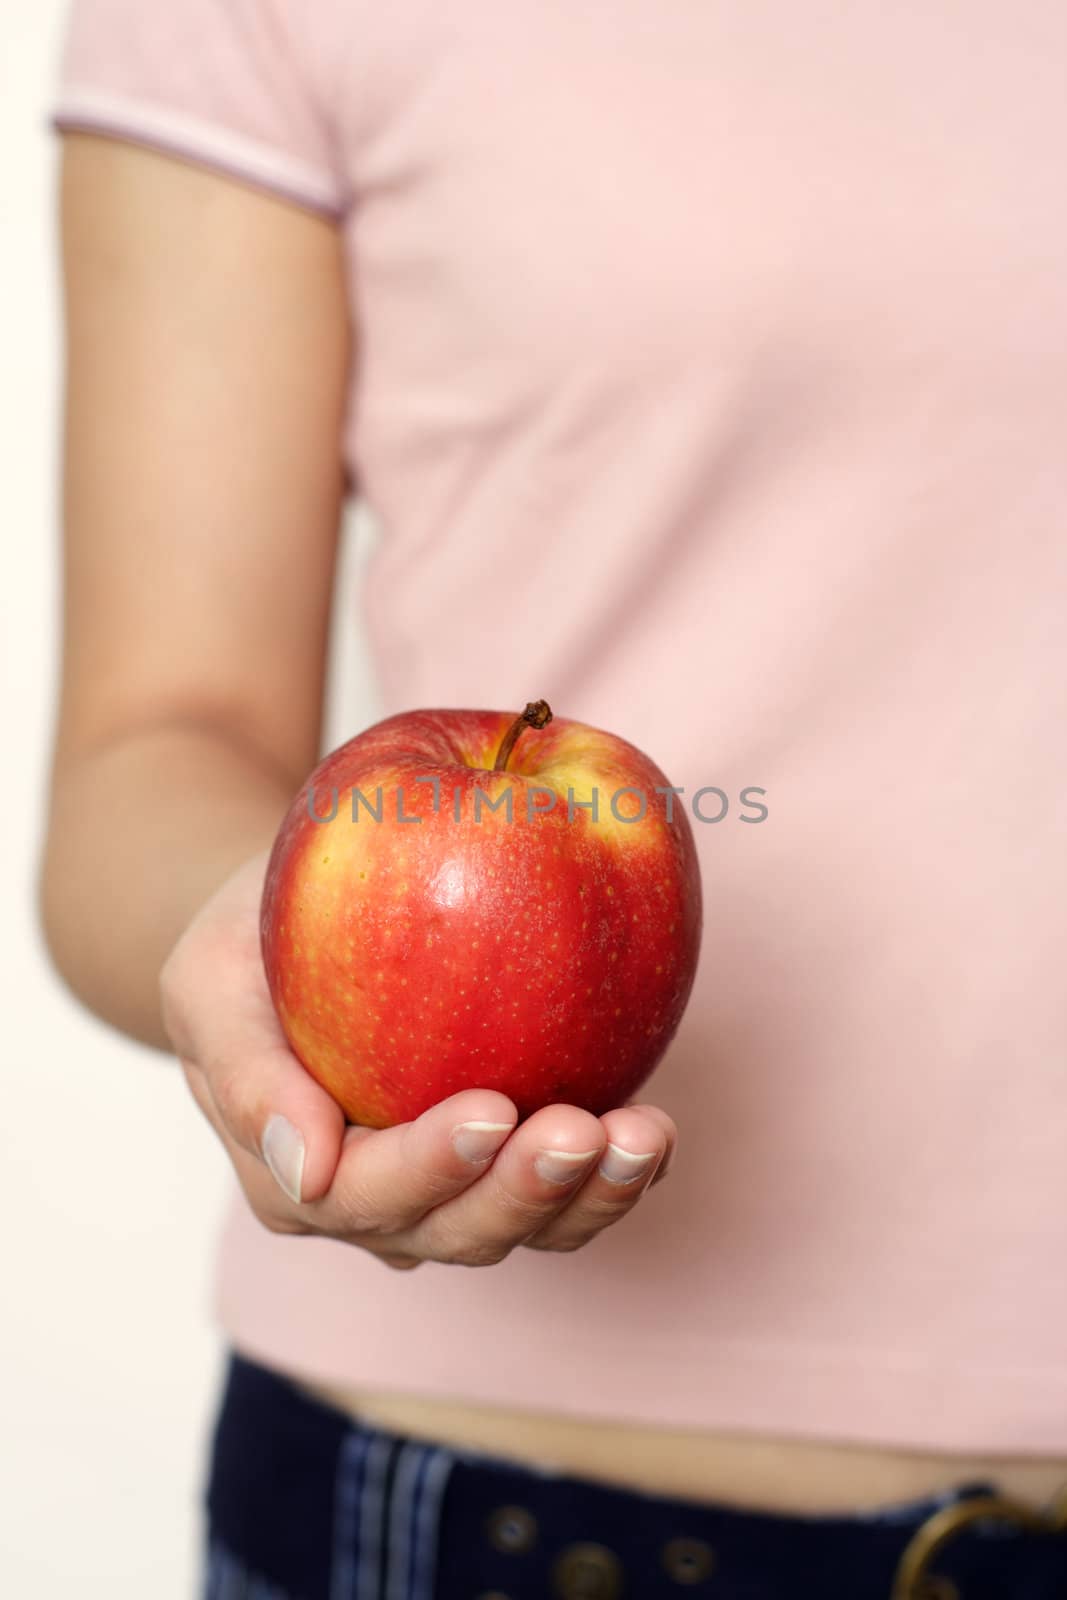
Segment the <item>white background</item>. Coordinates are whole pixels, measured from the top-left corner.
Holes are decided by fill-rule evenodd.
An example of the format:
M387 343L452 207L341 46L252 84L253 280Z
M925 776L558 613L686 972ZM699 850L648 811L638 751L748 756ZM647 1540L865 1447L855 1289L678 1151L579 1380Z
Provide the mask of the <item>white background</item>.
M2 494L0 785L0 1197L3 1225L0 1289L0 1593L22 1600L78 1595L79 1600L188 1600L195 1595L204 1457L222 1356L210 1304L214 1241L229 1181L221 1151L189 1100L176 1064L99 1024L60 988L43 953L33 900L56 661L59 545L57 480L60 335L54 215L55 141L45 123L66 0L0 0L0 450ZM350 626L337 631L326 743L331 747L373 718L373 695L362 646ZM337 605L348 618L370 528L354 555L350 536Z

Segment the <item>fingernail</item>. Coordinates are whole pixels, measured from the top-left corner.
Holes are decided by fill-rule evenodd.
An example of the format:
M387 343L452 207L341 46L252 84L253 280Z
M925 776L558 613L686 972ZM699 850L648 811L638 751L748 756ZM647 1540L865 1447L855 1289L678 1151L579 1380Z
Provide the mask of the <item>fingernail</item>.
M267 1122L262 1139L262 1153L267 1166L283 1191L296 1203L300 1203L305 1150L304 1138L299 1130L282 1115L274 1114Z
M475 1164L486 1161L496 1153L513 1130L514 1124L483 1121L469 1121L455 1126L451 1135L452 1144L462 1159Z
M597 1150L582 1152L572 1152L550 1149L546 1149L539 1152L534 1161L534 1168L539 1177L546 1181L557 1184L568 1183L576 1179L598 1154Z
M656 1152L635 1154L609 1142L600 1163L599 1175L613 1184L627 1184L634 1181L645 1173L656 1158Z

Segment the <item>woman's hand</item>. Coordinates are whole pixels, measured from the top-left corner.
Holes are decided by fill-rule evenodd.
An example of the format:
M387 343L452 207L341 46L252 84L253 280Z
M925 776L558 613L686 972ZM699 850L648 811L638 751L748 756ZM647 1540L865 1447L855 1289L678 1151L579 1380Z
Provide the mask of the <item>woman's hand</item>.
M519 1245L558 1251L575 1250L630 1211L643 1192L665 1173L678 1134L671 1117L654 1106L624 1106L599 1117L571 1105L546 1106L517 1127L517 1108L503 1093L488 1089L467 1089L432 1107L415 1120L383 1130L346 1126L343 1112L290 1052L272 1006L260 953L259 910L267 852L241 866L194 918L167 959L160 977L164 1023L197 1103L223 1141L253 1211L266 1228L279 1233L324 1235L363 1247L394 1268L409 1269L429 1260L475 1266L497 1263Z

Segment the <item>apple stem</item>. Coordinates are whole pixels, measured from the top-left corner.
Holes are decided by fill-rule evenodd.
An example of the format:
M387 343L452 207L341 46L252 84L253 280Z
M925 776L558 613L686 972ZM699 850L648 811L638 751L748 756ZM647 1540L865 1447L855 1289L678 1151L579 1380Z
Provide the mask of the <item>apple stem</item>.
M501 742L492 771L504 771L515 744L523 730L528 726L540 729L546 726L552 719L552 712L547 702L543 700L527 703L524 710L510 726Z

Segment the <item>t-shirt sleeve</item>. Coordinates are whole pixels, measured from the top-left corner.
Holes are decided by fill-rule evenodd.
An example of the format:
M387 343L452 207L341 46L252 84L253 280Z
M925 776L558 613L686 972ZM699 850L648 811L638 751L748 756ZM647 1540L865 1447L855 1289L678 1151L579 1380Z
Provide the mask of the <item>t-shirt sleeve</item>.
M71 0L50 119L60 131L88 131L128 140L204 165L335 217L345 209L345 186L326 111L293 22L302 8L286 13L281 0Z

